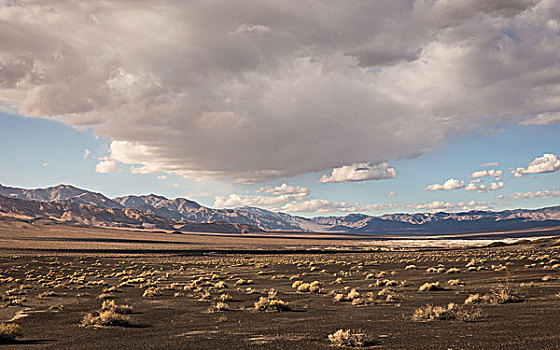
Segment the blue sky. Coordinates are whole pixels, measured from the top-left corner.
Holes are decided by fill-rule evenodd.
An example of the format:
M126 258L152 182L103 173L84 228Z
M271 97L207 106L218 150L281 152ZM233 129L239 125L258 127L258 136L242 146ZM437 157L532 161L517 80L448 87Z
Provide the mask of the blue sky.
M213 207L251 206L309 216L363 212L371 214L418 211L450 211L540 207L558 204L560 193L560 64L560 8L555 1L437 1L411 0L375 1L316 1L302 5L300 0L266 0L255 5L253 0L185 2L167 0L109 1L15 1L0 7L0 147L0 184L38 188L66 182L111 196L152 193L173 197L187 197Z
M110 141L104 137L96 137L92 129L77 129L56 121L39 118L32 118L3 113L0 117L0 147L4 150L0 155L0 183L4 185L29 188L54 186L63 183L101 192L110 197L132 194L157 193L171 198L182 197L193 199L204 205L214 206L214 196L227 196L234 193L250 196L260 196L259 188L268 186L273 187L283 183L309 188L309 198L319 198L334 202L357 203L362 206L377 203L395 203L398 207L372 211L362 211L373 215L396 212L417 212L426 210L410 208L405 204L428 203L435 201L454 203L474 201L489 202L488 207L497 210L516 208L536 208L560 204L558 198L510 199L498 199L497 195L508 195L518 192L536 192L540 190L552 190L560 188L560 171L529 176L515 177L506 169L527 166L531 161L545 153L557 153L560 148L560 124L541 126L502 125L504 130L496 133L489 133L487 129L475 130L451 138L432 151L412 159L403 159L390 162L397 172L397 178L372 181L344 183L317 183L323 173L313 173L251 185L235 184L229 181L211 179L199 181L168 173L142 174L130 174L130 166L121 164L115 172L106 174L96 173L95 168L100 158L108 156ZM467 176L480 169L503 169L504 189L483 193L461 190L424 191L426 186L452 178L469 181ZM348 213L335 211L323 213L303 212L294 214L309 216ZM499 162L498 166L480 167L483 163ZM390 191L396 192L396 196L387 196ZM85 149L91 152L84 158ZM486 177L483 183L493 182Z

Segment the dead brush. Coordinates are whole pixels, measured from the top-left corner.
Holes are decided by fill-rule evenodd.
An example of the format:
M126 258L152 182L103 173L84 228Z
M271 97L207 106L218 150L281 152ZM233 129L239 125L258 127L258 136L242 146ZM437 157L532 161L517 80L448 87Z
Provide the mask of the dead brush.
M374 343L363 333L354 333L348 329L346 330L340 329L332 334L328 335L328 339L332 345L340 347L355 347L359 348L371 345Z
M80 325L82 327L96 327L111 326L128 327L132 325L129 317L114 311L107 310L105 311L95 312L86 314L83 319Z
M105 300L102 305L101 310L102 311L111 311L120 314L129 314L133 312L133 307L129 305L124 304L120 305L116 304L114 300Z
M260 297L258 301L254 305L254 310L258 311L271 312L277 312L288 311L292 310L291 306L286 302L282 300L278 299L271 298L265 297Z
M434 306L430 304L416 309L414 313L411 317L413 321L420 322L442 320L456 320L464 322L472 322L478 320L481 316L481 310L479 309L467 310L454 303L450 303L446 306Z
M220 301L219 301L214 305L210 306L207 311L210 313L221 312L226 311L230 311L231 309L231 307L227 303Z
M0 323L0 344L5 344L14 342L23 335L21 328L18 324L12 323Z
M435 291L444 290L445 288L441 285L439 281L435 282L427 282L420 286L418 290L419 291L421 292L426 291Z

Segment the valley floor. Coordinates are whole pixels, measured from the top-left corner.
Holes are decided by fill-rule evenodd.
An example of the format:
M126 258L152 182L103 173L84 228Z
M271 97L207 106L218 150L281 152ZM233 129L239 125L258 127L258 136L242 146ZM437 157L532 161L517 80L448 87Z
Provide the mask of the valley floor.
M499 247L416 250L370 251L363 249L365 242L349 238L333 241L307 237L289 240L280 238L264 244L258 239L242 241L228 236L219 238L221 253L208 248L216 237L200 236L181 239L169 234L153 235L96 230L76 236L74 229L22 227L0 230L0 322L20 325L22 336L1 347L8 349L324 349L332 346L329 336L341 328L366 339L364 347L374 349L560 349L560 239L555 238ZM432 314L417 311L430 305L443 307ZM289 248L316 247L310 251L293 252ZM173 252L180 245L188 246L191 251ZM336 244L344 248L329 253Z

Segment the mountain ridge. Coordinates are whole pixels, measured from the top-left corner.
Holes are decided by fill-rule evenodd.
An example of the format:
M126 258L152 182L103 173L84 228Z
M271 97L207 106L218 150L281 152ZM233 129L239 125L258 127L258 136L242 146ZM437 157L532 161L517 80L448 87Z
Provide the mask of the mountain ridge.
M286 213L269 211L258 207L242 207L230 209L217 209L206 207L194 201L184 198L171 199L155 194L122 196L111 199L100 193L82 189L69 185L61 185L37 189L24 189L0 185L0 195L11 199L30 200L52 203L95 206L107 210L119 209L124 210L131 209L167 220L204 224L218 222L251 226L262 230L273 231L305 231L392 234L417 234L451 232L460 233L507 230L521 228L560 226L560 206L555 206L536 209L518 209L498 211L473 211L453 213L441 212L409 213L398 213L376 216L354 213L343 216L322 216L311 218L290 215Z

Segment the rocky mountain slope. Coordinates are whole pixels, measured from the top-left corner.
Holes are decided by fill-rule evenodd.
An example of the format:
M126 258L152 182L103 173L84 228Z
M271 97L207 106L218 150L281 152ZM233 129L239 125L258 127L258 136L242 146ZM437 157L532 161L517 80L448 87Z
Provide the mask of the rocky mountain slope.
M261 232L262 230L253 226L234 223L226 223L217 221L206 223L187 222L165 218L144 211L127 208L102 208L94 205L76 204L71 202L51 202L17 199L0 196L0 219L24 221L32 223L51 224L62 224L131 229L162 230L170 232L209 232L232 233L242 233Z
M549 227L560 226L560 206L531 210L520 209L497 212L489 211L474 211L458 213L444 213L391 214L380 216L372 216L361 214L352 214L340 217L327 217L305 218L253 207L243 207L231 209L213 209L184 198L169 199L165 197L152 194L139 196L127 196L110 199L101 194L66 185L61 185L43 189L23 189L0 186L0 196L12 199L31 200L70 206L73 210L85 206L96 206L96 210L88 207L82 215L72 212L73 221L86 223L92 220L99 225L119 225L124 222L128 225L139 225L143 219L145 224L172 225L182 222L205 224L218 222L223 223L246 225L245 229L250 230L250 226L265 230L369 233L390 234L468 233L512 230L536 227ZM131 216L136 217L134 223L127 223ZM91 211L106 209L106 211L93 213ZM62 217L63 213L57 213L54 217ZM51 207L43 206L43 211Z

